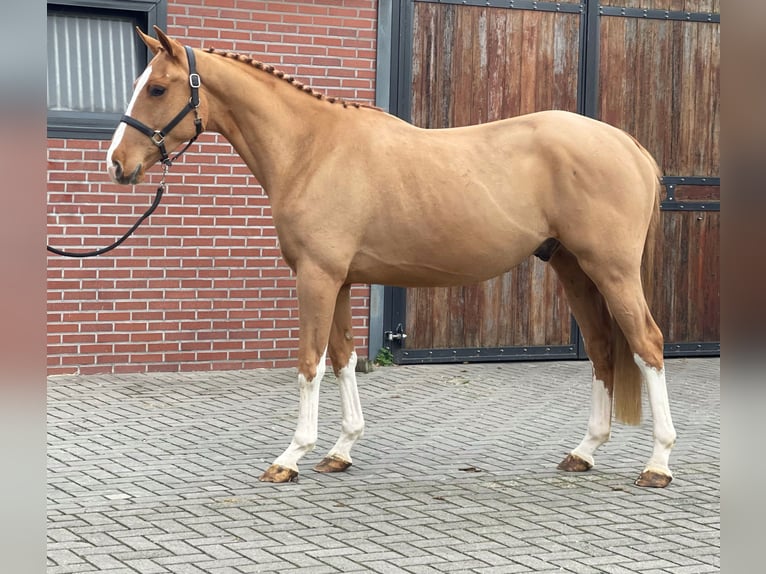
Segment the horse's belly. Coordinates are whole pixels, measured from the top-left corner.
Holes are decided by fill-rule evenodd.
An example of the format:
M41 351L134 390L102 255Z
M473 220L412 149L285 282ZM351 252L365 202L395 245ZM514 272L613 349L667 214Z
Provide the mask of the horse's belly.
M443 242L403 244L394 240L389 243L387 250L362 250L355 256L349 271L349 282L372 283L407 287L426 286L449 286L476 283L499 275L514 267L535 251L540 242L536 240L520 241L503 245L477 243L469 239L463 242Z

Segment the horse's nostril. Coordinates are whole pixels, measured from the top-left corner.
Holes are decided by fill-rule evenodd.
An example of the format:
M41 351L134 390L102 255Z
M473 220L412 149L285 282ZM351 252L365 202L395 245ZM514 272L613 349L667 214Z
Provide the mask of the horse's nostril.
M143 165L139 163L134 170L128 179L130 183L136 185L139 181L139 177L141 170L142 166Z
M121 179L123 174L123 170L122 166L119 161L115 160L113 160L113 172L116 179Z

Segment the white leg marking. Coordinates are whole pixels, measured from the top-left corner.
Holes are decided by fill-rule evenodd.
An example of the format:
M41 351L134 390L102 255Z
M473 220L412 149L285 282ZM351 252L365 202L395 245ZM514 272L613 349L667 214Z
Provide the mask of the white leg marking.
M641 370L647 388L653 421L654 446L653 453L646 466L645 470L649 470L672 476L668 463L670 453L676 439L676 432L673 425L669 405L664 367L659 370L648 365L635 353L634 360Z
M612 415L612 400L603 381L596 378L594 373L592 381L591 411L586 434L583 440L571 453L593 465L594 461L593 455L596 449L606 442L610 438Z
M106 160L107 170L114 181L114 169L112 159L113 154L121 142L127 126L121 122L118 126L113 136L111 144L108 150ZM138 95L147 83L152 71L151 64L144 71L137 81L130 101L124 115L130 115Z
M279 465L297 471L298 469L297 463L302 457L313 449L316 443L318 431L318 413L320 384L326 368L326 349L317 366L317 373L313 380L309 382L302 373L298 376L300 391L300 401L297 427L290 445L274 462L274 465Z
M351 463L350 449L362 435L364 430L364 422L361 405L358 393L355 371L358 356L352 351L348 365L340 370L338 378L342 412L342 428L340 437L328 454L329 457L334 457Z

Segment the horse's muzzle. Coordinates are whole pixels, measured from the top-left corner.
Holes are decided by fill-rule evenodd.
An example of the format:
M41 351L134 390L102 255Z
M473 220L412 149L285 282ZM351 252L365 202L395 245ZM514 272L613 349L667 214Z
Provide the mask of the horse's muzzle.
M127 185L129 184L134 185L140 182L142 164L138 164L131 174L127 175L125 173L122 164L118 161L114 160L112 165L108 167L108 172L112 181L119 184Z

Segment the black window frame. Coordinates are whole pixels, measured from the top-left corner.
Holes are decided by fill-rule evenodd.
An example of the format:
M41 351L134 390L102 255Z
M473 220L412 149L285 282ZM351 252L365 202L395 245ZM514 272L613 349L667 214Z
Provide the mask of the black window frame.
M147 33L155 25L165 30L167 22L167 0L57 0L47 3L48 13L52 11L75 11L79 13L92 12L94 16L110 14L127 15L135 18L137 24ZM111 139L122 113L71 111L53 110L47 109L47 136L51 138L72 139ZM145 56L144 67L150 60L152 56L148 48L139 48L139 53Z

